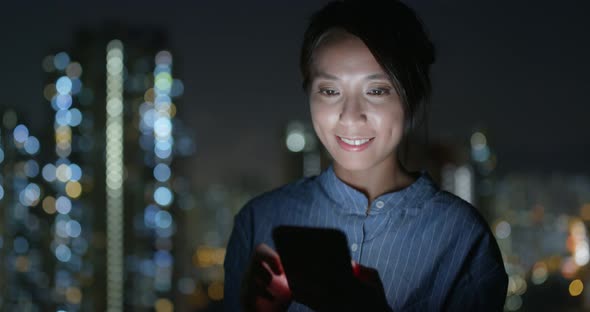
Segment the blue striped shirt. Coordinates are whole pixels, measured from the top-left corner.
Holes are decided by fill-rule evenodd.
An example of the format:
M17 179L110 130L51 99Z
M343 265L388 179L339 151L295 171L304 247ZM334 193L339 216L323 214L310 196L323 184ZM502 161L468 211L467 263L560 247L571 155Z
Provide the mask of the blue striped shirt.
M474 207L457 197L438 188L427 173L423 171L415 182L401 190L385 194L375 199L367 213L369 202L365 195L341 181L330 167L319 176L300 180L259 196L248 202L236 216L225 259L225 311L240 311L239 293L241 281L255 246L264 243L274 248L271 231L278 225L293 225L341 229L346 234L352 259L365 266L375 268L379 273L389 305L395 311L502 311L505 299L508 280L498 246L486 222ZM288 311L310 311L305 305L293 302Z

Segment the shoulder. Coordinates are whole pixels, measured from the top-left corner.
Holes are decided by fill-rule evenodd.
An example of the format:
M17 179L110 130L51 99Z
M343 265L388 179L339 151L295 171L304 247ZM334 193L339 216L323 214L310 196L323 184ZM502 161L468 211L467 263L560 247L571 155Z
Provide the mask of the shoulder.
M487 235L491 234L488 223L474 206L468 202L453 194L439 189L424 205L425 212L432 217L432 222L443 224L441 227L443 232L448 232L448 234L476 236Z
M472 204L449 192L440 189L426 204L429 208L438 210L441 213L451 216L459 217L469 223L480 223L487 224L478 210Z
M424 205L431 211L426 213L432 217L430 225L425 230L425 236L442 237L440 247L444 250L453 250L453 252L459 259L470 259L471 262L478 262L474 267L474 271L483 268L493 268L502 266L502 256L493 233L488 223L477 209L471 204L455 195L445 191L439 191Z
M319 184L316 176L313 177L303 178L282 186L263 193L253 198L247 202L237 214L237 218L244 218L253 217L256 215L266 215L270 212L278 212L277 210L286 209L283 207L289 207L294 205L301 206L300 204L311 199L315 193L319 191Z

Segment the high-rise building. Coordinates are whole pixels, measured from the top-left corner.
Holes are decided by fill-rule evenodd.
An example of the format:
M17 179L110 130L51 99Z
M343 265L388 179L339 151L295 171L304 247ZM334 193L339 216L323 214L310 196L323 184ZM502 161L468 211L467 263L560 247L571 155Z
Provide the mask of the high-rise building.
M5 213L0 219L0 252L4 261L0 275L4 282L0 287L0 307L9 309L87 311L159 310L183 309L183 289L177 281L181 280L185 285L193 279L189 272L179 270L177 255L183 254L182 223L176 222L192 204L187 179L177 171L176 161L193 154L195 145L189 131L175 115L184 88L181 80L176 78L177 66L168 48L165 34L158 30L144 28L136 30L116 26L97 31L85 30L78 32L70 49L48 55L42 62L47 76L43 94L47 102L45 107L38 109L50 115L44 128L51 129L37 138L10 111L4 112L0 140L0 205Z
M3 112L0 130L0 212L0 280L4 281L0 284L0 309L5 311L28 309L35 311L51 308L52 299L50 294L45 291L52 278L45 269L52 264L45 256L44 249L49 243L47 236L51 229L50 225L41 210L41 199L44 193L50 191L40 178L41 174L41 145L37 137L29 133L29 128L18 118L14 111L8 110Z

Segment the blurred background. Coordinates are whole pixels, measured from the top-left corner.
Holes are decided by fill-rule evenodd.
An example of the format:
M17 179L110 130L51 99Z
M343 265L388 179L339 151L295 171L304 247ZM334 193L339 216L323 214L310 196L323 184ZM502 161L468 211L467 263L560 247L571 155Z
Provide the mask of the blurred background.
M220 2L102 1L99 5L73 1L4 4L1 12L0 82L0 311L104 311L108 306L125 311L220 311L223 300L223 261L234 214L252 197L301 177L318 174L330 161L310 128L308 108L297 68L299 48L308 16L328 1L292 1ZM590 220L590 111L587 93L590 83L589 1L446 1L406 0L423 19L438 49L438 59L433 69L433 93L428 126L420 131L406 161L410 169L426 168L442 187L473 203L486 218L499 243L510 279L505 311L590 311L588 224Z

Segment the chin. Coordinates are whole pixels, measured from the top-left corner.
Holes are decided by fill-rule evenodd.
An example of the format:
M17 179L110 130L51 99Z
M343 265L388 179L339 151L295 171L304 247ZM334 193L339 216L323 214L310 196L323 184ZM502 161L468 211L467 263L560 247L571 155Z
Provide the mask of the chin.
M373 167L374 164L365 160L361 159L344 159L340 158L334 158L334 163L338 165L341 168L348 171L361 171L366 170L372 167Z

